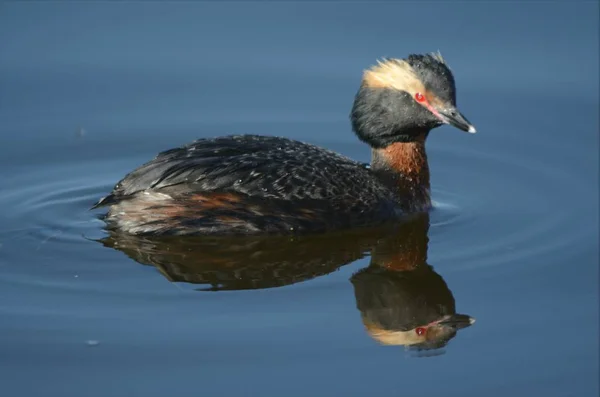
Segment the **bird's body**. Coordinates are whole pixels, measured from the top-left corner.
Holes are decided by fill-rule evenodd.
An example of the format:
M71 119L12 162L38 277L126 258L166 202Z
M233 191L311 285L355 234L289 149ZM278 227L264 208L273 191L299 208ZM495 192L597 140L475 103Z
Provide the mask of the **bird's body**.
M399 88L400 83L420 90L438 91L439 96L430 93L431 103L454 101L453 79L448 92L440 91L433 82L426 87L415 85L418 66L430 64L447 72L441 60L430 55L413 60L413 67L406 61L387 61L381 70L373 69L366 74L353 107L352 120L354 129L360 139L373 147L373 160L370 167L323 148L286 138L251 135L239 135L197 140L185 146L160 153L156 158L134 170L117 183L110 195L99 201L94 207L111 206L105 219L110 228L134 234L236 234L320 232L385 222L403 213L429 209L430 204L429 191L429 172L425 150L425 140L431 128L450 122L463 129L472 128L458 112L452 115L431 117L430 102L420 105ZM402 117L395 117L396 109Z
M328 150L316 146L284 138L252 135L239 135L197 140L182 147L162 153L121 180L111 194L103 199L99 205L112 205L107 220L118 228L127 229L136 234L164 234L245 233L261 232L274 233L322 231L384 221L395 215L394 194L362 164Z

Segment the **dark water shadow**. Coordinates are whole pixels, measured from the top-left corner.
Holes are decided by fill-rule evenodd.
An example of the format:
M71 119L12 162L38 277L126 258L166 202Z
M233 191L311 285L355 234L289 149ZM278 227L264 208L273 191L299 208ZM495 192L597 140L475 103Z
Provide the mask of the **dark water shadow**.
M354 273L350 280L354 288L356 304L366 331L374 340L385 345L403 345L420 352L427 351L432 352L443 347L456 335L458 330L470 326L474 321L471 317L456 313L455 300L445 281L427 262L429 214L419 214L404 222L357 230L344 231L322 235L253 237L142 237L112 232L100 242L105 246L121 251L140 264L155 266L170 282L185 282L204 286L199 291L243 290L273 288L298 283L328 274L367 255L372 256L369 266Z

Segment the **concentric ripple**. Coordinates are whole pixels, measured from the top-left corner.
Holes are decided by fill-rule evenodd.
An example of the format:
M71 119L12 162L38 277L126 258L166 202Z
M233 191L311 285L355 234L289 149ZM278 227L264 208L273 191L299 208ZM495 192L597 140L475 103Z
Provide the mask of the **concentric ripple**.
M89 211L91 205L102 193L110 189L110 185L92 176L81 176L83 170L77 171L74 165L67 167L60 167L40 172L23 173L8 183L9 187L0 197L0 205L6 209L5 215L7 219L1 231L3 241L26 236L41 244L51 239L55 243L77 244L86 240L81 237L89 232L95 232L100 224ZM85 170L87 165L76 165Z
M593 232L594 225L587 220L596 213L593 198L597 193L585 178L573 171L559 167L554 163L504 152L492 154L448 148L436 150L430 155L434 160L433 190L434 206L432 221L430 252L439 262L452 261L457 269L466 269L475 267L514 264L520 266L536 255L566 248Z

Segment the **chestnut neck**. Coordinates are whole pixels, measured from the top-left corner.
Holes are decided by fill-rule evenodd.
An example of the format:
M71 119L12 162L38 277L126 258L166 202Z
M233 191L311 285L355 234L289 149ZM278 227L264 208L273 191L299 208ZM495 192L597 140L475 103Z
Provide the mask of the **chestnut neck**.
M421 211L426 210L431 206L430 193L430 176L425 146L426 132L409 142L394 142L383 148L372 148L372 155L371 168L375 175L395 193L400 208L405 211Z

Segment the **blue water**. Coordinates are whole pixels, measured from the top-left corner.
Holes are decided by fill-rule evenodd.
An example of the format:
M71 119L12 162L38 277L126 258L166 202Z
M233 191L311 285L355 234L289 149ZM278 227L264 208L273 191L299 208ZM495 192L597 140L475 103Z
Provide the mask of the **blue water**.
M5 396L367 396L380 394L434 396L597 396L599 392L598 240L599 27L597 2L531 2L329 2L325 3L65 2L4 2L0 8L0 382ZM431 215L426 259L452 292L457 312L475 317L477 323L460 331L436 354L418 354L404 347L380 345L369 336L361 321L351 277L372 262L369 254L310 279L276 288L212 292L197 291L207 285L173 279L169 273L95 241L106 236L102 224L88 208L128 171L162 151L201 137L233 133L277 135L312 142L368 163L370 152L350 131L348 113L363 70L379 58L440 50L457 78L459 109L478 127L475 136L445 126L432 132L427 144L436 209Z

